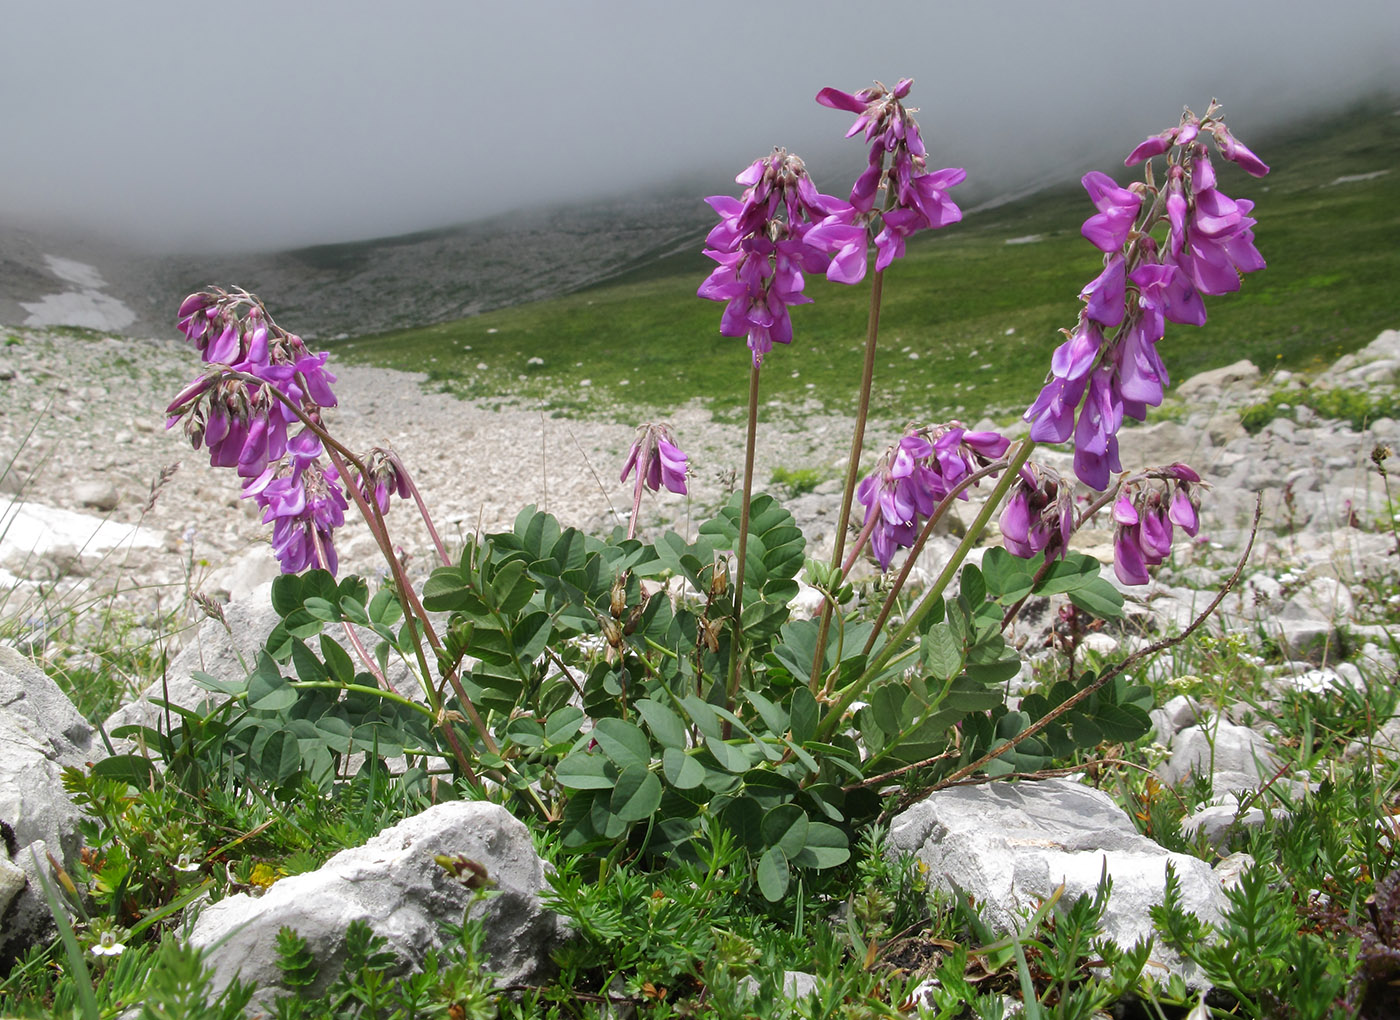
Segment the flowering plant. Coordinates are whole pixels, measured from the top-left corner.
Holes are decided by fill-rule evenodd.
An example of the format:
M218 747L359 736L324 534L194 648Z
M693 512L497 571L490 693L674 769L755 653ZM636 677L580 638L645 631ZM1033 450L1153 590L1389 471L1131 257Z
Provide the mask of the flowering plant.
M779 148L738 175L742 196L708 199L720 220L705 240L714 267L698 295L725 303L719 333L748 341L749 397L743 488L693 538L669 533L649 543L638 528L644 489L686 494L689 459L665 424L639 426L620 475L634 480L631 522L608 537L587 536L528 506L506 533L471 536L454 559L432 530L440 564L419 590L394 552L385 517L393 497L412 498L433 527L406 467L390 450L357 457L329 433L324 412L335 404L325 358L279 327L250 293L214 290L190 296L179 323L208 366L169 411L263 509L284 574L272 596L282 619L248 683L230 693L242 701L242 766L284 782L301 773L327 784L353 752L399 757L427 785L445 768L461 786L534 812L575 848L695 857L722 826L749 852L764 895L780 900L795 869L819 872L846 861L853 827L879 810L882 794L1044 766L1058 751L1146 733L1148 692L1125 681L1121 666L1075 676L1072 692L1037 714L1010 711L1001 688L1023 665L1003 634L1029 596L1059 594L1102 618L1118 614L1123 600L1093 559L1070 548L1076 531L1111 506L1119 581L1136 585L1170 553L1175 528L1194 536L1203 482L1184 464L1122 472L1116 438L1124 416L1142 419L1169 383L1157 346L1168 323L1204 323L1203 295L1223 294L1263 263L1253 245L1251 203L1222 195L1202 138L1213 137L1222 156L1257 174L1268 169L1226 130L1217 105L1138 146L1128 163L1148 161L1144 180L1125 189L1098 172L1083 178L1094 209L1082 232L1105 255L1102 272L1082 289L1079 322L1051 357L1046 386L1026 413L1030 435L1020 441L955 422L909 427L869 471L861 472L884 273L918 231L955 224L962 215L947 193L966 173L930 169L907 78L893 87L820 91L817 102L850 113L871 148L848 201L818 192L801 159ZM776 345L794 341L790 308L807 302L805 273L849 285L870 279L870 314L839 522L829 563L811 559L790 513L753 487L761 370ZM388 565L389 583L373 595L357 577L336 581L333 533L352 504L366 521ZM938 521L984 482L987 488L957 546L918 599L903 603L912 568ZM884 572L907 550L875 616L847 609L855 560L868 547ZM1077 513L1073 480L1029 460L1036 443L1074 441L1077 478L1096 492ZM789 609L803 570L823 601L818 619L794 619ZM966 562L996 516L1004 546ZM321 630L339 624L364 669ZM857 499L865 516L848 555L847 534ZM403 693L390 657L416 679L417 693ZM1150 159L1165 155L1164 184L1158 188Z

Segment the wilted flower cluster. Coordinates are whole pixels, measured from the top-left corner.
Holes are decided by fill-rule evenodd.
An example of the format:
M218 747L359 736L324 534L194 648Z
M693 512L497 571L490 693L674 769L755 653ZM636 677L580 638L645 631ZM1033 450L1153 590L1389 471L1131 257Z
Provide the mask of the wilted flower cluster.
M359 491L367 502L373 502L382 513L388 513L391 495L409 499L411 492L408 472L395 452L374 447L366 461L367 474L358 480Z
M1148 567L1160 564L1171 553L1174 525L1181 528L1189 536L1197 535L1200 479L1195 471L1183 464L1176 464L1145 479L1125 485L1114 504L1112 514L1115 522L1114 559L1115 575L1126 585L1146 584L1149 580Z
M638 473L635 485L638 496L644 486L655 492L664 487L676 494L686 494L687 455L679 449L669 428L663 424L646 423L639 426L619 479L625 482L635 467Z
M865 221L874 216L875 199L883 183L889 198L881 214L881 229L874 239L877 252L876 270L882 270L905 253L905 238L922 229L935 229L961 220L962 212L945 192L967 178L965 169L947 168L929 172L926 167L926 149L916 121L902 102L912 87L913 79L901 79L892 91L880 82L852 94L828 87L817 93L816 100L820 105L859 114L846 137L862 132L870 147L867 169L859 176L851 192L850 202ZM813 232L825 243L839 244L843 251L858 246L861 253L860 272L864 274L865 224L827 222Z
M1202 296L1223 294L1240 288L1240 274L1264 268L1265 263L1254 246L1252 201L1231 199L1220 192L1203 136L1213 135L1221 155L1258 177L1269 169L1227 131L1214 101L1202 120L1187 110L1179 126L1143 141L1126 159L1129 166L1168 152L1166 185L1157 190L1149 163L1146 180L1121 189L1105 174L1091 171L1082 181L1097 211L1084 224L1081 233L1105 254L1103 271L1080 292L1085 304L1076 327L1053 355L1050 376L1038 398L1025 413L1034 441L1059 443L1074 437L1076 476L1098 491L1108 488L1111 472L1121 471L1116 437L1125 416L1145 421L1147 407L1160 405L1170 376L1156 349L1168 321L1200 326L1207 320ZM1150 232L1164 217L1168 225L1164 244L1159 244Z
M857 498L866 509L864 522L871 527L870 545L882 569L887 569L896 549L912 547L919 533L920 519L931 516L936 506L959 482L1007 451L1009 440L997 433L969 431L959 423L952 422L942 426L910 430L882 456L874 471L862 480L857 489Z
M846 201L817 192L801 159L779 148L770 157L756 161L735 179L746 188L741 199L715 195L706 200L721 218L707 237L705 255L719 263L697 291L700 297L728 303L721 320L721 335L735 337L746 336L757 367L775 343L791 343L792 333L788 307L812 300L804 295L804 273L820 272L839 282L854 283L864 275L865 243L854 246L843 246L829 237L813 239L810 234L820 222L850 225L856 212Z
M168 408L167 428L182 420L192 446L208 448L211 465L234 468L244 481L242 497L254 499L263 510L263 522L273 524L272 546L284 572L297 572L318 564L333 572L338 564L331 533L342 524L348 504L335 466L322 466L322 441L299 420L294 407L316 421L322 408L337 404L330 386L336 378L325 370L327 352L311 353L301 338L278 327L257 299L244 291L227 292L215 289L190 295L179 310L179 328L213 368L181 392ZM243 374L244 378L226 377L229 371Z

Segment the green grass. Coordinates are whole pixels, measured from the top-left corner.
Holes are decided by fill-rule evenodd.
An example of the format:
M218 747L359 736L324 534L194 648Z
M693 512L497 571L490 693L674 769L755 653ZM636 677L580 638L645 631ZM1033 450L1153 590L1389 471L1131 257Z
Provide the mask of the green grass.
M1161 350L1175 380L1246 357L1261 367L1313 371L1400 323L1400 248L1393 243L1400 223L1400 173L1333 186L1335 178L1389 170L1400 160L1400 121L1380 103L1287 137L1248 140L1275 168L1260 182L1226 164L1220 172L1225 192L1257 201L1257 243L1270 268L1245 278L1241 292L1208 301L1210 320L1204 329L1170 326ZM694 296L710 265L696 247L613 281L546 302L519 306L445 324L350 340L335 345L335 357L426 373L437 386L461 396L545 403L560 413L626 418L660 413L699 396L720 416L737 416L746 397L745 345L717 334L720 306ZM1098 272L1099 257L1078 231L1091 206L1074 183L978 214L910 245L909 256L887 271L874 414L892 420L1015 415L1028 403L1044 377L1060 328L1074 325L1078 290ZM844 288L817 278L807 285L815 303L794 309L795 344L773 352L765 366L764 399L799 409L809 398L826 411L851 411L867 312L869 284ZM1007 244L1028 235L1042 235L1035 243Z

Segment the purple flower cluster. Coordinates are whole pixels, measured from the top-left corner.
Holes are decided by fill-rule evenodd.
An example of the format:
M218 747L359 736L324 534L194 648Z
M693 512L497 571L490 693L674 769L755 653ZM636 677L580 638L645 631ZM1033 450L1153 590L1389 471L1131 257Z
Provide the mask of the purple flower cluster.
M931 516L936 506L962 480L1006 452L1010 441L996 432L970 432L958 422L941 426L911 430L883 455L873 472L860 482L856 496L865 509L865 523L871 527L871 548L882 569L887 569L897 548L913 546L920 529L920 519Z
M879 82L853 94L826 87L815 98L822 106L859 114L846 137L862 132L870 148L867 169L859 176L851 192L850 203L864 220L873 217L877 193L883 185L889 198L881 215L882 228L873 240L877 250L876 270L884 270L894 259L905 255L905 238L922 229L935 229L959 221L963 214L945 192L967 178L965 169L947 168L929 172L926 167L927 152L912 110L904 107L902 102L912 87L913 79L901 79L892 91ZM862 254L860 274L864 273L864 226L823 224L816 231L819 237L854 245L857 231Z
M1073 531L1112 499L1115 525L1115 574L1125 585L1147 584L1149 567L1159 565L1171 551L1174 525L1194 537L1197 533L1201 483L1199 475L1187 465L1178 463L1121 479L1115 494L1103 495L1076 520L1073 502L1073 481L1041 465L1026 465L1001 514L999 523L1005 548L1015 555L1029 560L1044 552L1051 557L1064 557Z
M1061 477L1057 472L1039 465L1027 464L1021 469L1020 478L1003 509L998 523L1006 549L1016 556L1029 559L1047 550L1050 557L1063 557L1076 524L1073 503L1073 483Z
M1083 236L1105 253L1103 271L1080 292L1084 305L1076 327L1054 353L1046 385L1024 416L1031 424L1030 437L1039 442L1063 442L1073 437L1075 474L1087 485L1101 491L1108 488L1111 472L1121 471L1116 437L1125 416L1145 421L1147 407L1160 405L1170 376L1157 350L1167 321L1200 326L1207 321L1203 297L1239 290L1240 275L1266 266L1254 245L1252 201L1231 199L1220 192L1202 133L1214 136L1220 153L1257 177L1269 169L1229 134L1214 102L1202 120L1187 111L1178 127L1143 141L1127 159L1127 166L1168 152L1166 185L1155 189L1149 163L1147 182L1120 189L1107 175L1091 171L1082 181L1097 211L1082 225ZM1161 245L1150 232L1165 217L1167 234ZM1152 198L1146 214L1141 216L1145 198Z
M1145 479L1125 485L1120 491L1111 513L1115 522L1114 557L1115 574L1122 583L1130 585L1146 584L1149 579L1148 568L1159 564L1171 553L1174 525L1181 528L1189 537L1197 535L1200 479L1195 471L1183 464L1177 464L1152 475L1157 484Z
M664 425L647 423L640 426L621 473L621 480L625 481L633 470L637 469L636 490L639 499L643 486L655 492L664 487L676 494L686 494L687 455L676 446L669 428Z
M247 292L215 290L192 294L180 305L178 328L201 353L204 363L215 366L180 393L168 407L168 429L181 420L194 448L207 447L212 466L233 467L244 481L242 497L254 499L263 511L262 521L273 524L272 546L284 572L293 573L318 564L334 573L338 563L331 532L343 524L347 503L337 469L320 463L324 450L320 439L300 421L293 406L316 421L322 408L337 404L330 385L336 380L325 368L327 352L311 353L301 338L278 327L258 300ZM228 377L229 372L241 373L244 378Z
M804 273L825 273L829 279L850 284L862 278L865 270L864 227L852 227L858 237L849 237L839 228L851 226L856 211L845 201L817 192L800 158L776 148L771 156L756 161L735 179L746 188L741 198L714 195L706 200L721 219L707 236L705 254L718 264L698 290L699 297L728 303L721 319L721 335L735 337L746 336L757 368L775 343L791 343L792 329L788 308L812 300L804 295ZM828 233L812 237L816 227L826 222Z

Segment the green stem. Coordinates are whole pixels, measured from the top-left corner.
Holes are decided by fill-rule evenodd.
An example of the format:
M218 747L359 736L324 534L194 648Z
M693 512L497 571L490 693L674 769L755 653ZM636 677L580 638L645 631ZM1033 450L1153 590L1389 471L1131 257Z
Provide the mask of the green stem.
M907 555L903 566L896 578L875 621L872 631L863 652L868 655L873 647L905 584L919 555L933 531L954 501L962 492L982 478L1003 470L1008 464L1003 458L962 479L950 490L935 508Z
M738 692L740 655L742 632L742 600L745 577L746 551L749 527L759 394L760 366L755 360L751 368L748 408L747 436L739 537L737 552L738 559L734 592L734 629L731 646L726 708L731 710ZM728 738L728 725L726 721L724 737Z
M942 595L968 554L981 538L992 515L1001 504L1036 444L1027 437L1022 443L938 578L902 626L888 641L859 677L842 691L818 727L817 740L826 740L839 723L849 705L858 698L889 663L899 649L918 629L923 620L935 605L941 604Z
M877 270L873 276L869 307L864 361L850 456L835 536L831 566L840 567L846 543L846 535L859 474L861 453L868 416L878 335L883 283L883 270ZM818 684L831 620L832 610L829 603L823 606L812 669L811 685L814 690Z
M288 685L296 689L320 689L337 690L374 696L393 702L432 719L436 718L435 712L424 704L390 691L359 684L346 684L335 681L291 681Z

